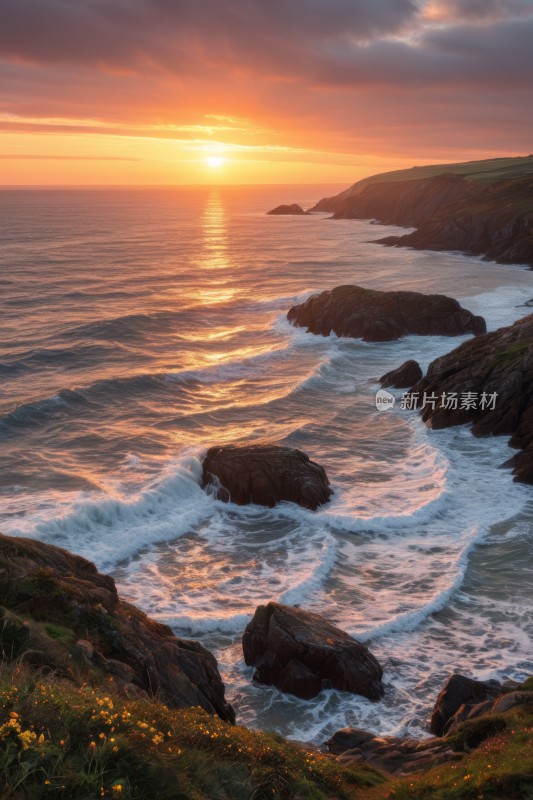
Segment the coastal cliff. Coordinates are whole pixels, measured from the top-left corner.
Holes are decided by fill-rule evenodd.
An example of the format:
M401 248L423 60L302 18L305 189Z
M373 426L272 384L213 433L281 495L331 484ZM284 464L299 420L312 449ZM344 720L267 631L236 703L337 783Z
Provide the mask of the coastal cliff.
M484 257L499 263L515 263L533 266L533 157L515 159L512 166L494 168L493 172L479 171L479 167L472 166L470 173L464 169L467 165L444 165L440 168L409 170L364 180L337 196L321 199L312 210L331 212L335 219L374 219L383 224L417 228L414 232L376 240L381 244L442 251L451 250Z
M280 735L236 727L213 656L198 644L176 638L173 633L118 597L113 579L99 573L91 562L62 549L32 540L0 536L0 797L13 800L92 800L98 798L201 800L388 800L444 798L531 798L533 754L532 681L488 686L461 676L452 676L437 699L433 717L446 721L434 738L421 741L376 735L356 728L339 731L327 745L329 751L284 740Z

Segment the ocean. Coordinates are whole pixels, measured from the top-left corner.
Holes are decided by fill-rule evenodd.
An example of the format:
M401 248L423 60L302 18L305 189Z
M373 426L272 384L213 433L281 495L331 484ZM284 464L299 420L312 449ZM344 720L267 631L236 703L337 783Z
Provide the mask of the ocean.
M531 608L533 505L531 488L514 482L502 463L512 455L505 437L475 439L466 427L431 432L413 411L376 409L377 377L413 357L424 367L468 338L416 337L380 344L312 335L287 324L287 309L310 294L342 284L448 294L487 320L488 330L509 324L530 310L519 305L533 296L533 273L518 266L501 266L456 254L385 248L370 241L399 230L353 220L333 221L327 215L270 218L264 212L283 201L310 205L344 186L266 186L262 187L0 190L0 530L59 545L87 557L115 578L121 594L186 638L197 639L214 652L239 723L318 743L346 724L388 734L425 735L433 702L447 675L454 670L479 678L522 678L532 673ZM367 644L384 667L385 698L379 704L332 689L307 702L252 683L252 670L244 665L239 639L256 606L273 600L318 612ZM286 503L272 509L221 503L200 489L201 456L210 445L267 441L300 448L326 468L335 492L332 501L314 513Z

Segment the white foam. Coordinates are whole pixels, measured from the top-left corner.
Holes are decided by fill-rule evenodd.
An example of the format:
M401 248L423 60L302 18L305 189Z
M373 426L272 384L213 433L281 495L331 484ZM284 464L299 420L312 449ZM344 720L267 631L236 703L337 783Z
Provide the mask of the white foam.
M462 549L453 566L453 571L448 585L440 589L422 606L398 615L375 627L364 630L350 630L351 634L360 640L367 641L400 632L411 631L424 623L429 616L445 607L453 596L462 586L467 568L469 555L474 548L483 541L487 534L487 530L478 529L469 532L470 540Z
M307 599L322 586L334 565L337 557L337 540L331 535L325 535L318 561L313 568L303 575L298 582L282 593L278 598L278 602L289 605L303 605ZM300 571L296 571L295 575L300 576Z
M185 455L176 462L167 466L164 473L137 496L126 500L107 496L101 499L78 503L67 513L57 518L44 521L35 520L31 528L19 528L15 525L9 532L13 535L23 535L68 548L96 562L100 568L109 570L120 561L131 557L143 548L161 542L176 539L188 532L198 522L212 513L213 502L200 487L201 463L197 456Z

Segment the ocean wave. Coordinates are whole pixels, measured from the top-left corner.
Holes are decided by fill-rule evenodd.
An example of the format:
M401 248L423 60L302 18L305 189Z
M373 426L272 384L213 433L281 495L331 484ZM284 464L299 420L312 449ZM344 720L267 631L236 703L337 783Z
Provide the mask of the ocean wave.
M446 587L440 589L426 602L421 606L397 615L383 623L372 628L364 630L353 630L349 631L353 636L362 641L368 641L387 636L397 633L411 631L423 624L431 615L447 606L452 598L462 586L468 565L469 556L473 549L483 542L488 533L487 529L478 529L470 533L470 540L463 548L454 565L454 574Z
M62 332L61 337L70 339L75 338L103 339L112 341L123 340L127 341L144 339L147 334L159 334L166 325L187 321L188 315L186 310L182 308L178 311L159 311L151 313L134 313L107 319L103 319L77 325Z
M8 531L13 535L24 535L67 548L96 562L100 569L111 569L124 560L128 560L144 548L180 538L213 511L213 500L200 488L201 462L197 456L191 454L183 456L174 464L168 466L164 474L137 496L126 500L107 496L100 499L76 503L70 512L61 517L38 523L31 528L15 529Z

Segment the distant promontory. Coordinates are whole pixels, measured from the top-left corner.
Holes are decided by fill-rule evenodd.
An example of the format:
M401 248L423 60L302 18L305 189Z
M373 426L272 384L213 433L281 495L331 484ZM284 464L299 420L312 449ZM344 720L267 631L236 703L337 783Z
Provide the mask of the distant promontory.
M484 161L434 165L381 174L364 179L338 195L320 200L310 211L332 212L334 219L372 219L384 224L415 228L413 232L376 240L388 246L406 246L418 249L461 251L466 254L481 256L499 263L525 264L533 268L533 155L524 157L491 159Z

